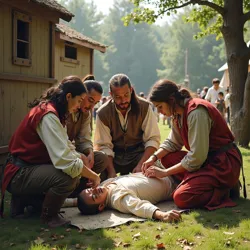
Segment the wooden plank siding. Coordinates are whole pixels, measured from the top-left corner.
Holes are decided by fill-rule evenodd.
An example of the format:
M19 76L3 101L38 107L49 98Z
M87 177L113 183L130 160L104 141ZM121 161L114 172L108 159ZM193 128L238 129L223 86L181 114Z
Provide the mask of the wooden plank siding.
M63 61L59 58L64 57L65 57L65 43L64 41L59 39L57 35L56 37L55 54L55 78L59 81L60 81L65 77L69 75L76 75L82 78L87 74L91 72L91 49L77 45L77 60L81 63L77 64Z
M45 90L51 86L51 84L45 83L34 83L11 81L6 82L5 80L0 80L0 96L1 100L0 107L0 114L1 118L0 123L0 147L6 146L9 141L11 136L14 132L24 117L27 113L29 109L28 110L27 104L32 101L37 97L39 97Z
M4 52L3 43L4 45L4 35L3 37L4 31L4 6L0 1L0 72L3 72L4 58L3 56Z

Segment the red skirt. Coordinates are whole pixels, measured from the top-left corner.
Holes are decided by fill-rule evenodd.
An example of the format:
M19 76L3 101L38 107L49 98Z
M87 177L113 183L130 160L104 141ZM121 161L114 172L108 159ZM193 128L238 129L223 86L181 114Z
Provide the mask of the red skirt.
M235 147L225 152L221 152L209 157L200 169L194 172L189 172L187 171L173 176L180 181L180 182L173 194L173 198L176 205L182 209L199 208L207 208L208 210L212 210L225 207L232 207L237 205L229 197L229 193L231 188L236 185L239 179L241 164L242 166L241 158ZM162 158L162 163L166 169L180 162L187 153L184 151L177 151L179 152L170 153Z

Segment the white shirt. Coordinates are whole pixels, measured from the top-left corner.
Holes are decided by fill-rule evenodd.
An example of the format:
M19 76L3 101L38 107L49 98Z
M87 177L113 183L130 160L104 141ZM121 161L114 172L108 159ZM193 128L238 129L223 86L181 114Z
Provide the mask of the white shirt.
M225 107L228 108L229 106L229 109L231 105L230 104L230 93L227 93L224 100L225 102Z
M142 173L136 173L109 179L101 184L103 186L108 186L109 190L108 195L106 202L106 206L117 210L123 213L130 213L143 218L152 218L154 213L158 208L157 206L153 205L161 201L168 200L172 198L172 193L176 187L176 185L171 177L159 178L149 178L145 177Z
M145 149L146 148L150 146L156 148L157 150L160 144L160 133L157 122L156 117L151 107L150 104L145 118L142 124L143 136L143 141L145 145ZM108 155L114 157L113 146L112 139L109 127L108 127L102 122L97 113L96 123L96 127L94 139L94 145L96 150L101 151L102 151ZM119 119L121 126L125 131L128 123L128 113L130 112L131 108L130 106L125 116L125 118L120 111L116 108L116 113L117 111Z
M36 129L37 132L46 147L53 165L56 168L61 170L73 178L77 177L81 175L82 169L84 167L80 154L75 151L75 148L68 138L66 127L64 128L61 123L58 117L54 114L50 112L44 116L38 125Z
M213 85L211 88L209 88L205 98L207 100L216 107L216 104L215 103L218 98L218 94L219 92L223 92L224 95L224 89L220 87L219 86L218 90L215 90Z

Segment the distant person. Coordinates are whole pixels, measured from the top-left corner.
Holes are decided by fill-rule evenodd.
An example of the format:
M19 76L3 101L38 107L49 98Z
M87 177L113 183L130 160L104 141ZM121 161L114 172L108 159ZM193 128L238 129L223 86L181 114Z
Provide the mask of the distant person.
M143 98L138 97L135 92L127 75L123 74L116 74L109 80L111 100L107 101L98 111L97 116L94 143L96 149L105 152L109 158L109 165L107 169L108 173L108 177L115 177L118 172L123 175L132 172L141 172L142 163L159 147L160 141L160 133L154 113L149 102Z
M177 186L172 177L166 177L161 179L155 178L147 178L141 173L131 174L109 179L104 182L97 188L84 190L78 197L77 205L82 214L88 215L99 213L105 209L105 207L120 211L121 213L132 214L142 218L155 219L167 222L179 221L181 218L181 214L178 210L162 211L154 204L164 201L172 199L172 193Z
M159 148L143 165L142 169L145 176L155 178L161 178L169 176L173 176L179 183L173 194L174 203L181 209L202 208L206 208L212 210L219 208L237 206L230 198L230 190L238 190L240 171L242 164L242 159L240 151L234 142L234 137L217 108L205 100L198 98L192 98L190 92L185 89L179 89L175 83L167 79L163 79L155 83L149 95L149 98L163 115L172 116L172 128L168 137ZM154 165L159 158L166 169L161 169ZM182 150L184 145L187 151Z
M141 98L145 98L146 99L144 92L140 92L139 95Z
M222 89L219 85L220 84L220 80L218 78L214 78L212 81L213 86L210 88L209 88L205 98L206 100L212 103L212 105L216 107L216 101L218 98L218 94L219 92L223 92L224 93L223 87Z
M201 98L204 99L205 99L207 93L209 88L206 86L205 86L202 91L201 94Z
M227 116L227 123L230 124L230 108L231 110L230 95L231 95L229 91L229 86L226 90L225 100L225 104Z
M197 97L200 98L201 98L201 91L199 87L196 92Z
M220 112L223 118L225 118L225 112L226 108L225 105L224 96L223 92L219 92L218 94L218 98L215 103L216 103L217 107L216 105L217 108Z

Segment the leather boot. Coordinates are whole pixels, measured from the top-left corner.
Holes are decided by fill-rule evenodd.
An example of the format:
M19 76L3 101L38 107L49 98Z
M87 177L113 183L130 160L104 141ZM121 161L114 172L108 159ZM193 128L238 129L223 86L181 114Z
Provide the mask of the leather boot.
M63 217L58 214L66 198L67 197L57 195L52 192L53 191L48 191L45 197L43 204L41 218L43 222L44 223L48 224L49 227L53 228L58 227L69 224L71 222L70 221L63 218Z
M240 194L241 184L239 180L236 185L231 189L230 190L230 198L233 200L239 199L240 198Z

